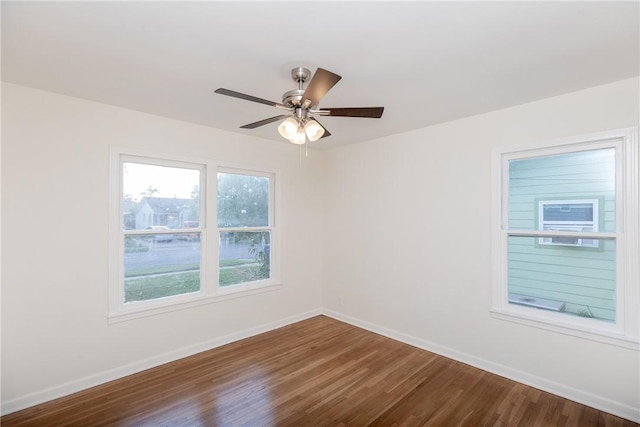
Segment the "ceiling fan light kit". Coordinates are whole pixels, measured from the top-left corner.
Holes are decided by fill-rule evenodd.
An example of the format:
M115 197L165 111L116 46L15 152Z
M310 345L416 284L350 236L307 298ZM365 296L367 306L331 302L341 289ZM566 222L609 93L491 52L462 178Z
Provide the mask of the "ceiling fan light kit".
M318 124L315 120L307 120L305 124L303 125L291 116L282 122L278 127L278 130L281 136L295 144L303 144L306 142L306 138L312 142L321 138L325 132L324 128Z
M298 89L285 92L282 98L282 103L277 103L260 98L223 88L215 89L216 93L263 104L289 111L289 115L280 115L241 126L241 128L251 129L284 119L278 127L278 131L282 137L297 145L305 144L308 140L312 142L331 135L311 114L323 116L379 118L383 115L384 107L332 108L317 109L319 101L341 78L341 76L321 68L317 69L305 90L304 85L311 75L309 69L302 67L297 67L291 70L292 79L298 84Z
M325 134L325 130L315 119L300 115L305 112L300 108L294 110L294 116L286 118L278 127L278 131L282 137L297 145L305 144L307 139L312 142L321 138Z

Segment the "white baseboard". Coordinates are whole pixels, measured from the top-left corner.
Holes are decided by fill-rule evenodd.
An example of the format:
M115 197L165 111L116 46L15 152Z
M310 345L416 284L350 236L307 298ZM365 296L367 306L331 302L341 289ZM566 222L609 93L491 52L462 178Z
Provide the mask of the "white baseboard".
M447 347L384 327L370 322L361 320L332 310L324 309L323 314L338 320L387 337L443 356L518 382L553 394L605 412L636 422L640 424L640 409L600 396L568 386L487 360Z
M80 391L148 369L186 357L236 341L266 332L303 320L322 314L322 310L320 308L254 327L178 349L156 356L96 374L75 380L53 387L13 399L2 403L1 408L1 414L4 415Z

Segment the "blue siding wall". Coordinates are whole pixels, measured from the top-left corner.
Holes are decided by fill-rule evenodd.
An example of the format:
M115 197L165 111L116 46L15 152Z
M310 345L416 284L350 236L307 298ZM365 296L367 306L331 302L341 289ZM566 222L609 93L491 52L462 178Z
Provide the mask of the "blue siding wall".
M566 303L566 312L578 315L592 315L597 318L609 321L615 321L615 293L616 265L615 242L610 240L598 240L598 248L539 244L539 238L511 236L509 240L508 259L509 292ZM598 226L599 231L615 231L615 161L613 148L510 161L509 168L509 229L539 230L538 205L540 200L577 200L594 199L598 200L599 215Z

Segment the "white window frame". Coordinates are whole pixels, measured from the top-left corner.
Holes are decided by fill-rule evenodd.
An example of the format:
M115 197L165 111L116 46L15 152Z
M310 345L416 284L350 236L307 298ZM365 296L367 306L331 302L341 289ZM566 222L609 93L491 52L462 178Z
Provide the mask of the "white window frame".
M279 227L276 227L279 208L279 171L266 168L226 163L215 160L191 157L178 154L166 153L112 146L110 150L109 233L109 270L108 289L109 299L107 316L109 323L116 323L226 300L281 289L280 272L280 250ZM201 196L199 228L185 230L185 233L199 232L201 236L200 291L149 300L124 303L124 236L131 233L123 230L122 223L123 190L122 185L122 162L131 161L165 166L195 168L201 169L200 180L200 188ZM247 174L270 177L270 221L271 243L270 252L271 262L269 279L230 286L220 287L218 282L219 246L217 227L217 173L219 169L243 171ZM134 231L134 234L152 234L156 232Z
M267 279L241 283L218 287L218 294L227 294L237 292L241 290L249 290L261 287L267 285L275 280L274 278L279 277L279 270L278 255L279 245L277 231L275 225L275 208L276 202L275 195L277 194L275 173L255 170L235 166L235 167L219 165L215 174L220 173L235 174L249 176L264 177L269 179L269 193L268 226L244 227L219 227L216 220L216 233L219 240L220 232L270 232L270 277ZM216 193L219 187L216 184ZM272 254L275 250L276 254ZM219 262L219 258L215 262Z
M640 320L640 290L638 260L639 254L638 197L638 130L634 127L568 138L557 141L529 145L523 147L495 149L493 154L492 229L492 301L491 314L495 318L623 347L640 350L639 326ZM509 161L514 160L606 148L616 148L616 232L566 232L531 230L508 229L508 199ZM539 238L558 236L586 239L610 239L616 241L616 320L612 323L509 303L508 286L508 240L509 236L518 236Z
M544 231L544 230L567 231L580 232L585 231L584 228L591 228L587 231L599 232L599 199L573 199L571 200L542 200L538 202L538 230ZM591 204L592 208L593 216L591 221L544 221L544 208L549 205L570 205L572 204ZM542 237L537 240L540 245L559 246L567 246L591 248L599 248L599 241L592 239L584 239L578 238L576 243L554 242L552 237Z

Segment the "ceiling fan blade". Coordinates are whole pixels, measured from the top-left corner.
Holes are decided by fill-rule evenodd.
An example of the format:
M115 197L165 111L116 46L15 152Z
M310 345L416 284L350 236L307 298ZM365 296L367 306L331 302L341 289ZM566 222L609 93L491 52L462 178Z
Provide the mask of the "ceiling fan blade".
M220 94L246 100L280 108L286 109L290 109L282 104L260 98L238 92L223 88L218 88L213 92Z
M318 125L324 129L324 133L323 134L320 138L321 139L326 137L331 136L331 134L319 121L312 117L309 120L315 121Z
M318 68L312 78L303 95L301 104L303 108L307 108L318 103L321 98L343 77L321 68Z
M353 117L372 118L379 118L383 115L384 107L358 107L356 108L324 108L313 112L320 115L327 116Z
M286 118L291 116L287 115L279 115L277 116L276 116L259 121L241 126L240 127L240 128L247 129L252 129L274 122L285 119Z

